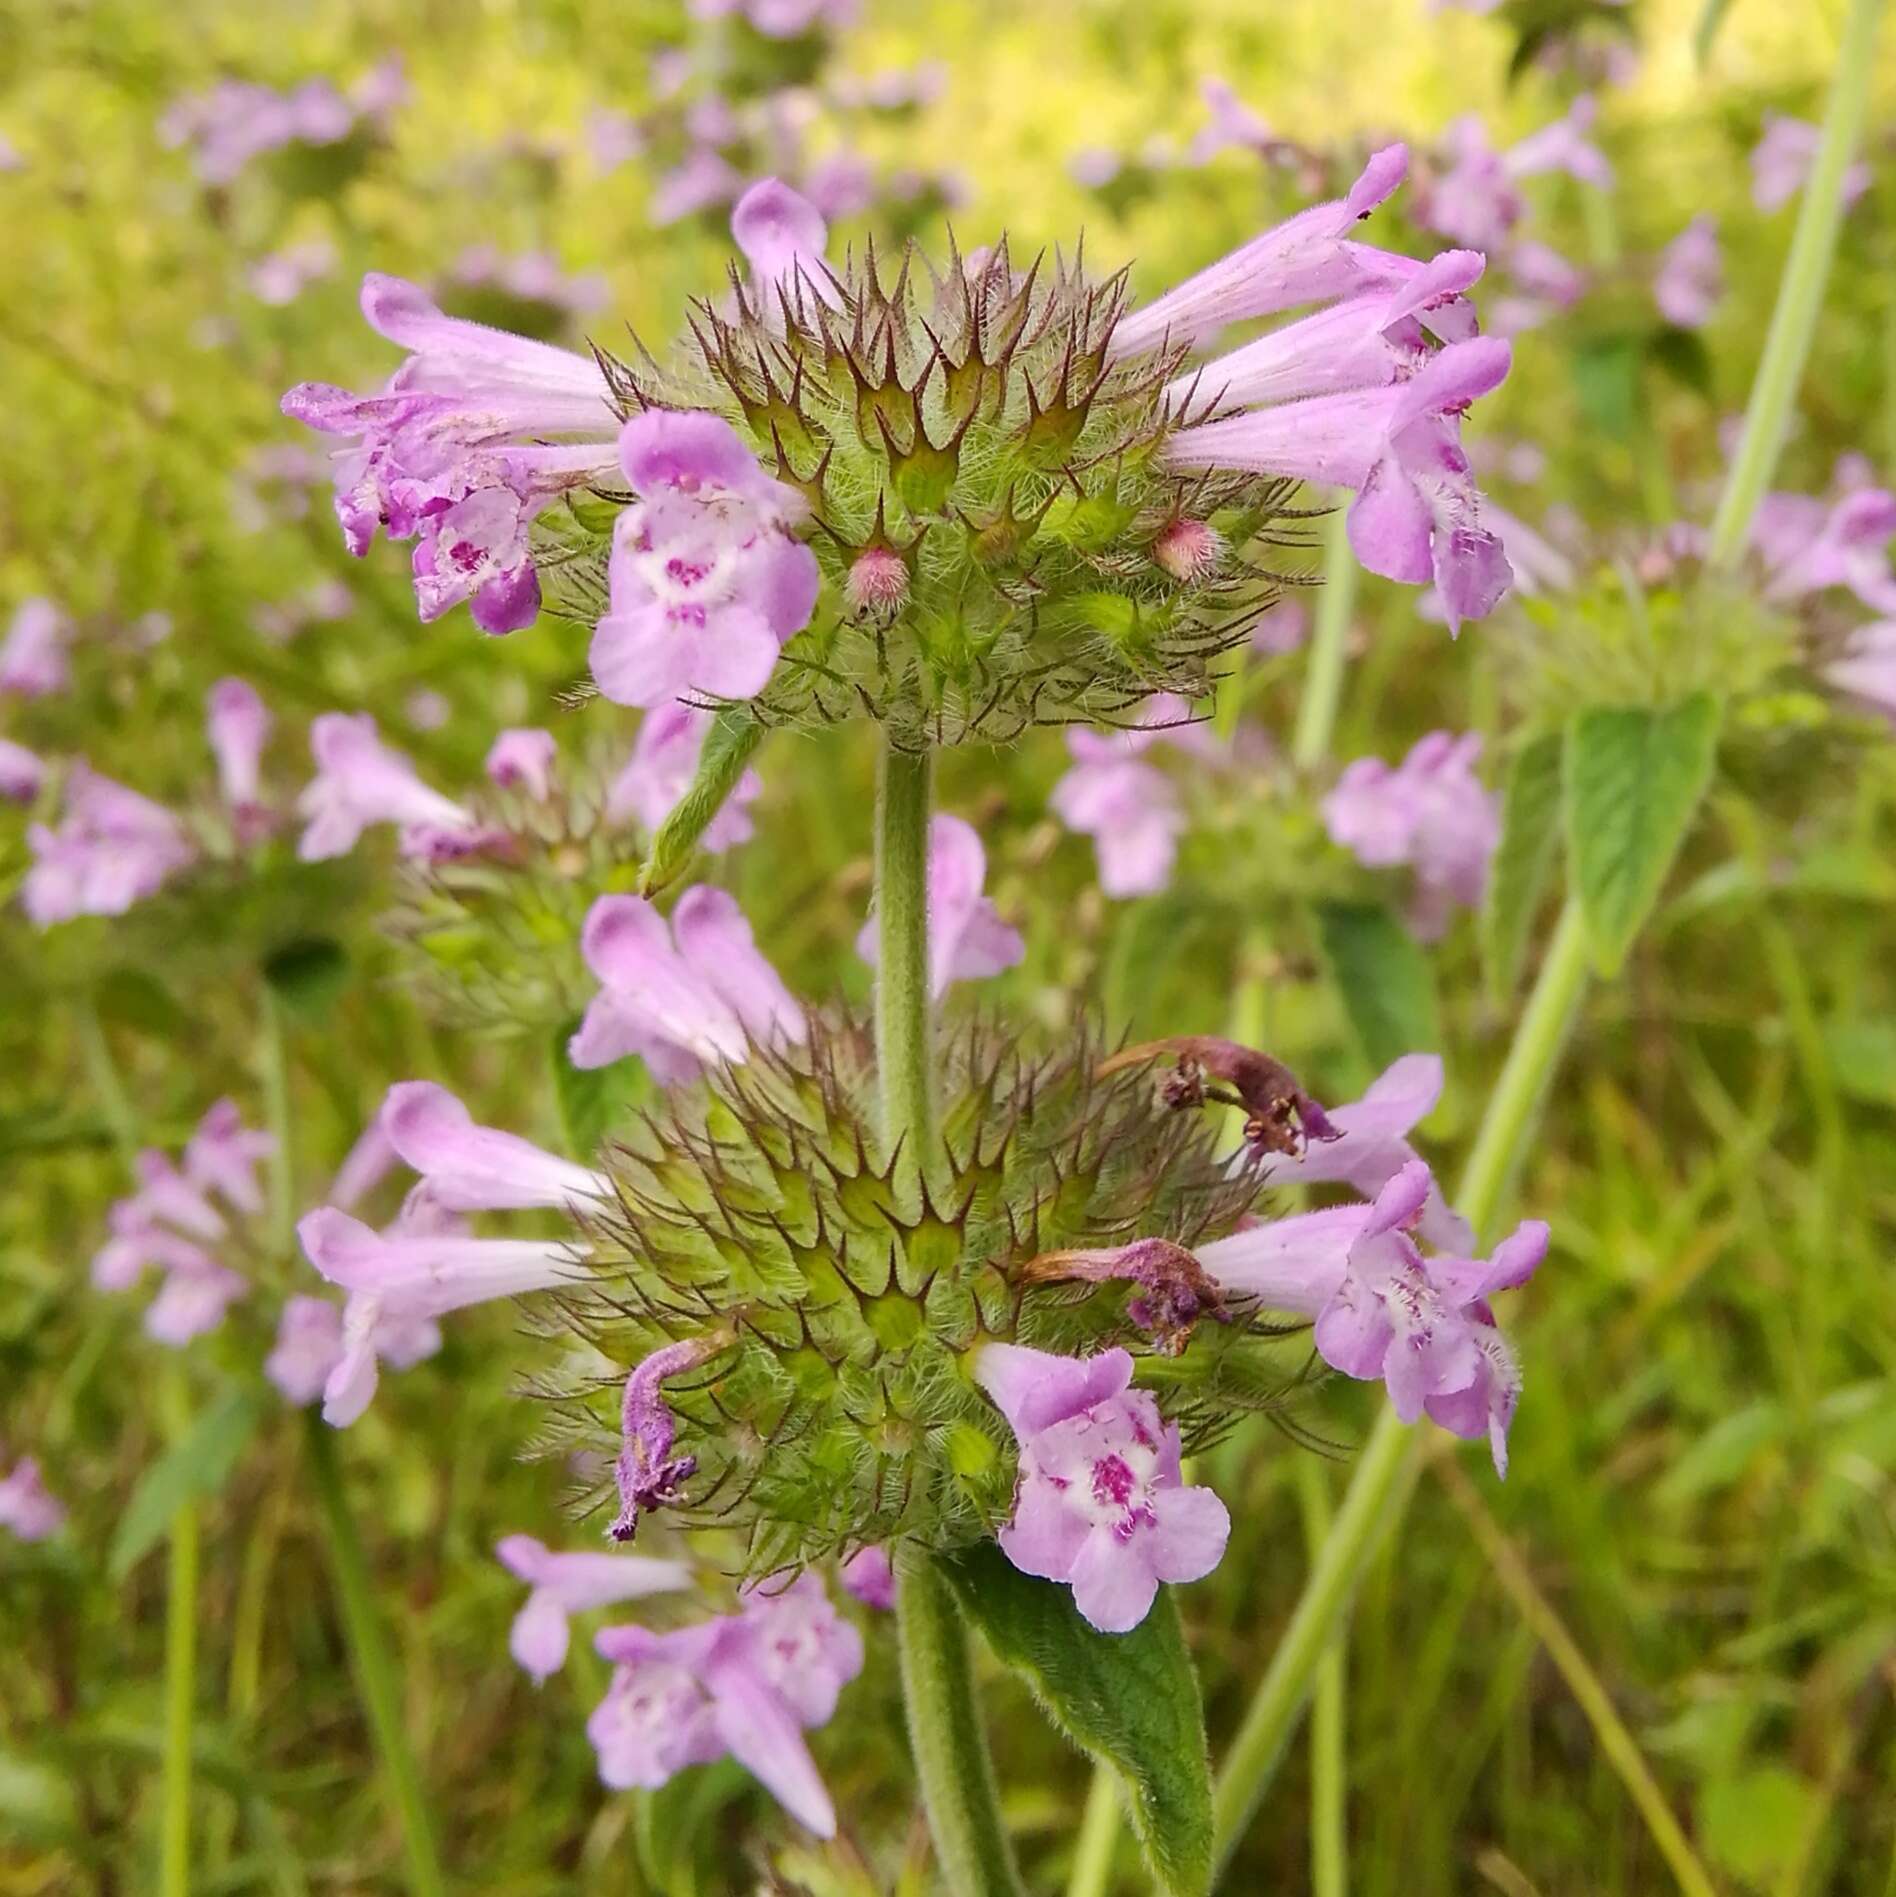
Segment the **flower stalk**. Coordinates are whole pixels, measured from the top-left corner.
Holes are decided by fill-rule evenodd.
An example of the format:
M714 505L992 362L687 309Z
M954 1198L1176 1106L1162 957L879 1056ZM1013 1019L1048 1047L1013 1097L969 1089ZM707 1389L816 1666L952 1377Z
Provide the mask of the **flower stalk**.
M1002 1818L975 1691L968 1635L950 1589L930 1555L920 1555L902 1566L896 1600L897 1633L911 1747L945 1887L957 1897L1025 1897Z
M1324 522L1323 582L1318 594L1306 675L1292 741L1292 760L1299 770L1313 771L1325 760L1334 731L1345 668L1347 630L1356 594L1358 563L1349 542L1346 507L1340 500Z
M373 1588L357 1528L345 1493L331 1429L313 1413L306 1417L306 1439L310 1469L358 1690L385 1774L402 1835L412 1897L444 1897L446 1889L421 1776L404 1728L399 1681L377 1612Z
M1843 216L1845 177L1863 134L1874 67L1873 54L1883 0L1851 0L1815 160L1806 186L1733 463L1712 524L1706 564L1715 571L1735 567L1748 542L1756 512L1777 464L1811 346Z
M188 1897L192 1886L191 1841L191 1793L196 1651L196 1624L199 1554L199 1523L195 1502L186 1502L172 1516L169 1533L165 1667L165 1712L159 1890L163 1897Z
M1305 1587L1218 1777L1214 1797L1217 1859L1225 1863L1241 1839L1272 1777L1364 1568L1400 1510L1399 1502L1420 1467L1419 1437L1386 1405L1355 1462L1352 1475L1330 1531L1311 1565ZM1455 1203L1478 1232L1491 1225L1578 1013L1587 986L1589 955L1585 923L1576 899L1568 899L1476 1138Z
M876 1040L885 1134L892 1150L900 1141L926 1173L933 1166L934 1116L927 899L929 824L933 759L927 750L907 752L885 743L880 760L876 818L875 899L878 933L878 976L876 994Z

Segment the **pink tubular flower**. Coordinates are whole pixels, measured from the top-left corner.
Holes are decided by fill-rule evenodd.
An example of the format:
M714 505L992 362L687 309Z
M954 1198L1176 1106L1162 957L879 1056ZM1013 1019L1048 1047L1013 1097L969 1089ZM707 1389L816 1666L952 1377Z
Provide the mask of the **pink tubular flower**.
M553 768L557 757L557 744L552 732L536 728L512 728L500 731L487 754L484 767L491 782L504 789L521 788L533 801L544 802L550 794Z
M1133 355L1165 345L1193 344L1234 322L1392 285L1421 267L1410 260L1346 240L1349 230L1393 193L1406 173L1407 149L1397 144L1375 154L1345 198L1313 207L1260 235L1136 312L1121 318L1108 345L1113 356Z
M1383 1186L1373 1205L1344 1206L1257 1226L1199 1247L1199 1262L1227 1291L1314 1319L1315 1348L1330 1366L1354 1378L1385 1381L1398 1414L1409 1423L1425 1412L1458 1437L1488 1437L1498 1473L1506 1474L1508 1429L1518 1403L1522 1379L1512 1350L1496 1325L1487 1298L1525 1283L1545 1256L1549 1229L1538 1221L1524 1222L1486 1261L1445 1254L1425 1257L1411 1237L1435 1190L1428 1166L1414 1160Z
M821 583L815 555L788 532L808 511L797 491L767 476L731 425L715 414L649 409L631 418L621 434L621 464L639 498L616 522L609 568L610 611L598 621L589 657L601 693L618 703L650 708L688 694L731 699L749 697L766 685L784 643L809 622Z
M1750 154L1753 202L1758 210L1768 213L1778 210L1801 192L1815 159L1821 136L1819 128L1809 122L1768 111L1764 116L1762 135ZM1844 175L1843 202L1851 205L1868 190L1871 180L1870 168L1861 160L1849 166Z
M1376 758L1358 759L1346 768L1322 807L1330 837L1370 867L1412 865L1417 879L1410 924L1421 939L1434 939L1446 927L1453 905L1479 906L1485 888L1489 862L1499 840L1499 808L1473 771L1482 744L1478 734L1433 733L1420 740L1395 768Z
M605 896L595 903L583 928L582 947L588 966L602 984L569 1045L569 1056L580 1069L604 1066L631 1053L641 1056L664 1086L696 1077L704 1066L745 1061L752 1043L802 1042L806 1032L803 1012L757 947L735 900L725 892L698 885L680 896L669 924L647 900L629 895Z
M1882 715L1896 727L1896 620L1886 620L1862 627L1853 635L1842 656L1822 668L1822 676L1832 686Z
M1354 296L1270 332L1238 349L1181 375L1168 391L1176 403L1253 406L1388 385L1409 379L1426 364L1430 351L1426 331L1444 341L1465 340L1476 332L1475 316L1465 294L1481 276L1486 261L1477 250L1445 251L1399 282Z
M975 1355L974 1376L1009 1421L1021 1447L1013 1516L998 1538L1004 1554L1023 1572L1072 1585L1077 1611L1101 1632L1127 1632L1146 1618L1161 1583L1202 1579L1221 1560L1231 1527L1227 1510L1210 1489L1182 1486L1177 1426L1164 1424L1150 1394L1131 1390L1132 1358L1120 1349L1082 1360L994 1342Z
M515 1533L498 1542L495 1555L510 1572L530 1585L531 1593L510 1629L510 1652L521 1667L540 1685L563 1666L570 1646L569 1615L690 1586L693 1574L688 1563L626 1554L554 1553L533 1537Z
M246 1296L250 1287L240 1275L203 1254L197 1261L176 1264L165 1273L163 1285L146 1308L143 1323L149 1337L176 1349L219 1327L230 1304Z
M46 765L34 753L15 742L0 737L0 799L30 805L37 797L46 777Z
M1707 213L1695 216L1663 251L1653 285L1654 300L1665 319L1679 328L1695 329L1706 323L1724 291L1724 272L1716 218Z
M1198 728L1182 721L1189 717L1189 707L1176 698L1164 695L1146 702L1141 725L1103 733L1074 727L1066 736L1074 766L1053 786L1049 805L1068 829L1094 837L1101 890L1110 897L1131 897L1160 892L1168 883L1184 816L1172 781L1140 755L1160 741L1194 749L1204 741Z
M66 1508L45 1486L37 1460L29 1456L21 1458L0 1482L0 1524L25 1543L41 1541L57 1533L66 1520Z
M50 600L32 597L22 602L15 611L6 639L0 646L0 691L30 698L57 694L70 688L71 672L66 646L71 631L66 617Z
M1162 455L1178 468L1231 468L1280 474L1356 491L1348 521L1351 546L1366 569L1392 579L1421 584L1434 579L1452 630L1492 609L1512 578L1500 540L1480 521L1479 498L1460 438L1460 419L1467 407L1505 379L1512 361L1509 347L1494 338L1447 343L1407 380L1348 393L1315 396L1182 429L1169 436Z
M780 321L784 305L794 314L803 310L806 295L836 308L842 300L824 258L828 230L822 214L808 198L776 178L770 176L752 185L735 203L731 221L732 235L751 266L752 281L767 323L774 313Z
M889 1555L882 1546L864 1546L842 1566L839 1577L844 1590L864 1605L880 1611L892 1611L895 1605L896 1579Z
M342 1315L338 1306L328 1299L296 1294L285 1301L273 1347L264 1362L264 1375L291 1404L302 1408L316 1401L343 1356Z
M80 763L75 766L66 786L65 812L57 830L36 823L28 827L27 842L36 860L23 881L20 900L28 918L42 928L83 915L117 916L156 893L171 876L194 860L196 853L171 812Z
M1590 95L1576 99L1567 113L1502 153L1493 149L1479 115L1467 114L1450 124L1443 140L1447 158L1417 202L1418 221L1455 241L1490 250L1500 247L1527 211L1517 180L1557 170L1598 188L1610 188L1613 174L1609 162L1587 136L1597 112Z
M617 416L604 375L591 359L443 313L417 286L373 273L364 279L361 307L372 328L411 352L382 393L360 397L324 384L301 384L283 397L284 412L322 432L356 439L336 464L336 508L351 552L364 554L379 526L395 540L416 539L413 567L419 613L425 622L468 600L480 628L497 635L531 623L538 611L539 587L528 544L530 525L540 510L566 492L612 476Z
M310 744L318 774L299 796L298 810L308 821L297 851L302 861L326 860L350 852L368 826L386 821L404 826L403 848L409 854L428 854L428 845L439 834L474 834L478 828L472 815L450 799L424 785L408 759L382 742L372 715L333 713L319 715L310 728Z
M1896 575L1892 575L1888 547L1896 528L1896 493L1878 486L1835 484L1830 500L1795 494L1767 494L1758 511L1751 536L1769 568L1763 596L1773 602L1788 603L1838 585L1849 588L1865 605L1880 613L1896 613Z
M237 1210L255 1216L264 1210L264 1199L255 1177L255 1165L274 1154L278 1143L270 1132L244 1127L236 1102L224 1097L209 1108L184 1149L184 1178L193 1188L216 1191Z
M606 809L608 820L618 824L634 818L649 833L655 833L692 785L704 740L716 715L710 710L674 700L652 707L642 720L631 756L609 787ZM714 854L749 839L755 830L747 808L761 792L762 784L755 770L746 769L699 841L704 849Z
M808 1574L774 1597L752 1588L738 1614L721 1616L662 1635L637 1626L608 1628L594 1642L602 1655L616 1665L611 1687L587 1723L604 1783L617 1789L660 1786L685 1767L730 1755L761 1781L796 1820L821 1838L835 1835L835 1811L802 1734L832 1717L843 1685L860 1673L863 1655L860 1634L837 1616L816 1576Z
M397 1157L384 1129L379 1111L367 1121L336 1173L326 1197L329 1204L350 1212L384 1179L397 1163Z
M381 1126L400 1160L420 1175L434 1203L451 1212L569 1206L610 1197L612 1188L604 1176L560 1158L512 1133L475 1124L467 1108L446 1089L432 1083L415 1081L392 1085L381 1110Z
M207 696L207 736L217 763L221 791L240 838L250 840L267 827L268 817L260 797L260 771L262 752L272 726L271 716L257 692L245 681L232 677L218 681Z
M1443 1063L1438 1055L1410 1054L1395 1060L1370 1086L1359 1100L1325 1110L1333 1137L1304 1141L1295 1153L1265 1152L1252 1162L1259 1185L1345 1183L1365 1199L1373 1199L1388 1182L1418 1157L1407 1136L1437 1105L1443 1086ZM1432 1187L1416 1229L1432 1244L1445 1249L1465 1249L1473 1243L1472 1227L1446 1204L1439 1190Z
M400 1360L388 1337L423 1338L438 1317L459 1309L557 1287L574 1277L575 1263L567 1246L550 1242L469 1238L459 1231L394 1230L382 1235L332 1206L307 1213L296 1228L305 1253L320 1274L347 1294L343 1317L344 1353L325 1384L324 1418L334 1426L345 1426L360 1417L377 1388L377 1356Z
M984 895L986 853L976 830L964 820L944 813L932 817L929 836L928 935L932 995L939 997L953 981L994 976L1024 960L1025 944L1019 932L1003 922L992 901ZM877 955L877 926L873 916L857 937L857 952L873 965Z

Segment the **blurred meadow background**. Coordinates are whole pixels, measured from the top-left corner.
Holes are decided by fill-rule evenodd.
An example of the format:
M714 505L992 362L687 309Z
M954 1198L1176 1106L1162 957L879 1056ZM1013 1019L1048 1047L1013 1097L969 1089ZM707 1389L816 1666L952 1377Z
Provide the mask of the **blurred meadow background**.
M212 680L247 678L276 712L270 774L300 783L309 717L366 710L434 785L472 786L497 728L545 723L599 771L627 747L626 712L561 696L583 676L586 628L551 617L503 641L416 619L402 553L350 560L332 523L321 447L276 406L299 379L371 386L391 360L355 312L366 269L429 283L450 309L564 341L670 343L730 261L729 190L685 170L704 157L832 190L832 241L1071 243L1150 295L1352 175L1365 150L1401 137L1424 175L1465 113L1503 150L1592 97L1612 182L1527 176L1521 225L1491 258L1482 312L1513 304L1516 369L1468 431L1487 492L1551 541L1565 573L1448 642L1410 591L1365 578L1351 601L1335 728L1320 758L1292 758L1310 672L1295 627L1247 658L1232 762L1168 762L1183 812L1169 886L1118 900L1048 802L1071 757L1058 731L947 755L941 802L981 828L991 897L1026 936L1025 961L982 990L1055 1033L1087 995L1118 1031L1247 1033L1334 1100L1351 1099L1420 1023L1448 1064L1431 1150L1464 1149L1520 1003L1513 970L1475 914L1408 955L1383 1013L1349 1000L1350 941L1323 917L1403 888L1325 846L1311 787L1442 726L1488 733L1483 778L1603 677L1641 679L1645 638L1676 606L1651 551L1712 509L1790 241L1794 207L1759 208L1750 159L1772 113L1818 120L1845 13L1836 0L1733 0L1701 49L1699 0L1524 1L1487 16L1410 0L866 0L853 23L783 40L661 0L0 1L0 617L43 597L71 624L69 690L0 699L0 737L95 767L184 813L213 804L200 708ZM1836 650L1856 623L1834 597L1728 624L1701 660L1741 691L1711 793L1628 966L1591 993L1513 1196L1553 1225L1553 1254L1511 1317L1528 1376L1506 1485L1442 1439L1349 1621L1341 1749L1348 1888L1364 1897L1629 1897L1681 1887L1654 1805L1719 1892L1896 1894L1896 751L1875 712L1817 687L1794 654ZM467 907L372 846L329 864L224 860L162 901L45 930L0 910L0 1473L30 1452L71 1518L45 1541L0 1534L0 1893L156 1889L169 1514L196 1494L200 1535L192 1714L194 1890L361 1893L409 1888L312 1496L310 1423L258 1377L282 1295L315 1282L275 1237L242 1267L259 1291L187 1352L168 1352L86 1274L135 1147L177 1148L218 1096L288 1131L287 1210L314 1204L392 1079L441 1078L488 1119L559 1146L575 1115L547 1051L577 1005L528 946L490 969ZM562 1534L510 1312L483 1309L322 1451L348 1488L451 1889L488 1892L930 1891L887 1640L818 1740L845 1837L801 1843L728 1763L635 1798L604 1791L582 1728L605 1672L588 1648L538 1691L506 1656L519 1587L490 1554L505 1533ZM863 999L873 744L863 731L770 740L751 840L716 868L793 987ZM1305 1420L1336 1460L1247 1428L1212 1453L1235 1522L1230 1554L1183 1602L1217 1756L1303 1583L1309 1515L1339 1493L1379 1392L1339 1379L1312 1392ZM1885 31L1871 99L1867 187L1848 212L1776 489L1825 496L1841 456L1869 482L1896 483L1896 32ZM998 1672L986 1692L1006 1811L1034 1889L1062 1888L1090 1775ZM1225 1879L1233 1893L1308 1889L1313 1828L1309 1742L1300 1735ZM321 81L352 103L340 136L247 153L219 147L214 87ZM1716 218L1724 285L1701 321L1670 322L1653 301L1660 254L1698 216ZM498 1033L481 1002L541 974L530 1026ZM0 811L0 894L29 869L24 819ZM743 121L722 143L689 117L719 98ZM1146 1889L1130 1845L1099 1890ZM1316 571L1321 525L1286 565Z

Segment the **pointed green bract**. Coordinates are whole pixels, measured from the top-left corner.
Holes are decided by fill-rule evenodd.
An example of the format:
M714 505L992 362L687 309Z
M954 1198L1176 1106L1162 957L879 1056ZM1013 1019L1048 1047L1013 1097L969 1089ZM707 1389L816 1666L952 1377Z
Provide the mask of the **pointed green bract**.
M755 717L741 707L730 707L718 714L704 740L693 782L658 830L640 880L640 892L648 897L663 891L684 873L701 838L724 806L762 741L763 731Z
M1129 1634L1101 1634L1079 1616L1069 1589L1016 1571L996 1545L982 1544L942 1562L966 1617L979 1629L995 1657L1026 1682L1050 1719L1063 1734L1118 1776L1156 1888L1170 1897L1202 1897L1211 1887L1213 1837L1210 1775L1201 1696L1171 1589L1162 1587L1150 1615Z

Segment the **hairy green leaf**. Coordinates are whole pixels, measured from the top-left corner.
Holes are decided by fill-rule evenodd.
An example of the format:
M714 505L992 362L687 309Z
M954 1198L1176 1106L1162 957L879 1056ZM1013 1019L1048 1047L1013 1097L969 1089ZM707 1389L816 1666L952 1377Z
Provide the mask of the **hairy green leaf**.
M1098 1633L1077 1613L1069 1589L1018 1572L994 1543L984 1543L941 1564L963 1610L1000 1661L1024 1680L1059 1731L1117 1774L1156 1885L1168 1897L1204 1897L1212 1872L1212 1821L1209 1765L1199 1688L1170 1589L1163 1588L1147 1618L1128 1635Z
M1513 991L1519 975L1533 918L1545 891L1561 838L1562 739L1559 733L1547 733L1529 743L1514 756L1503 796L1501 836L1491 866L1481 923L1483 957L1491 989L1497 999L1505 1000Z
M1719 704L1708 692L1698 692L1668 708L1592 707L1578 713L1569 724L1565 753L1565 806L1572 881L1581 903L1596 966L1604 976L1617 971L1650 912L1711 778L1720 717Z

